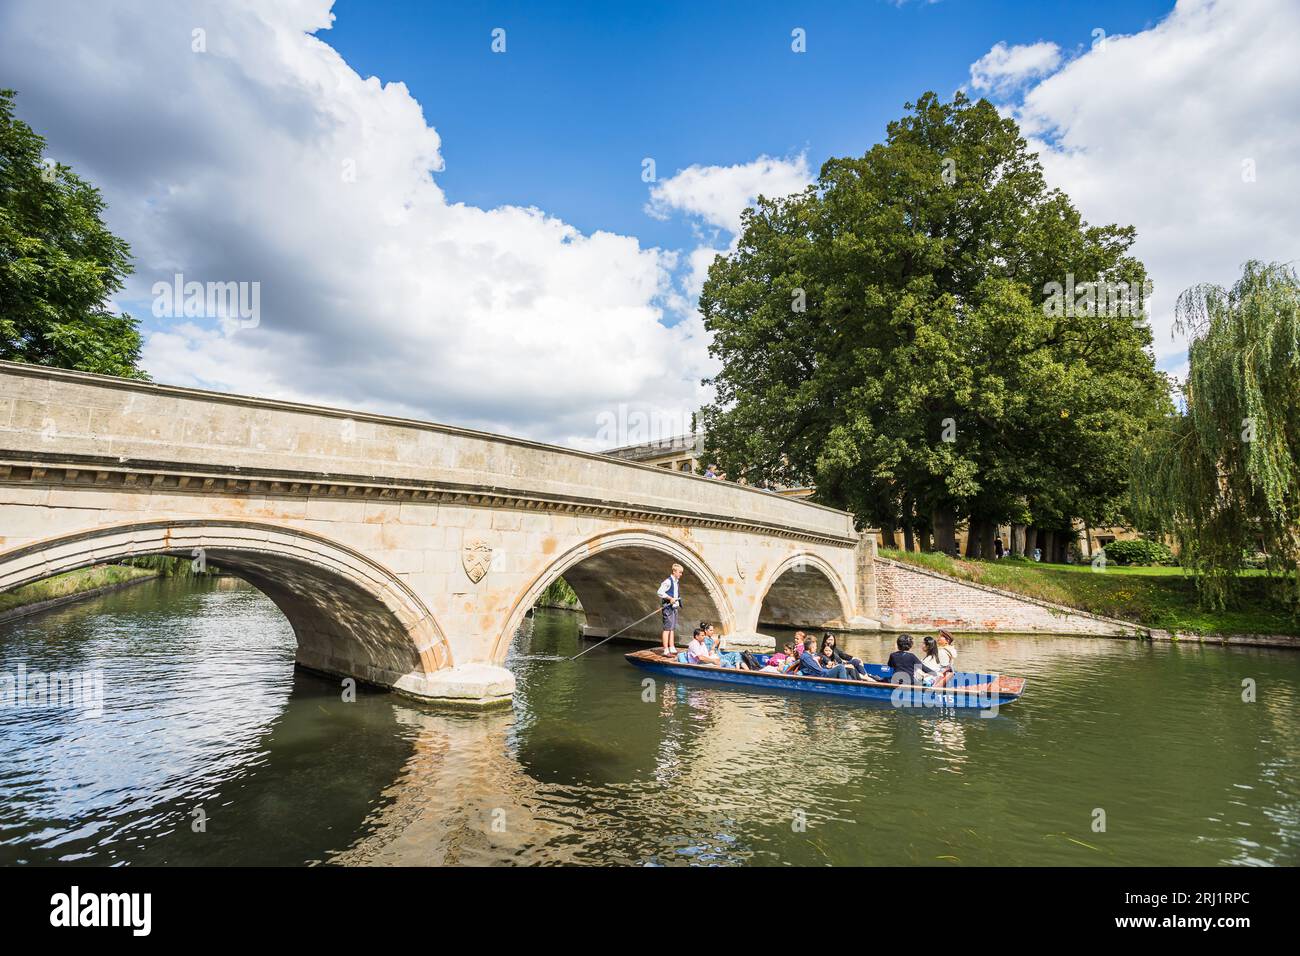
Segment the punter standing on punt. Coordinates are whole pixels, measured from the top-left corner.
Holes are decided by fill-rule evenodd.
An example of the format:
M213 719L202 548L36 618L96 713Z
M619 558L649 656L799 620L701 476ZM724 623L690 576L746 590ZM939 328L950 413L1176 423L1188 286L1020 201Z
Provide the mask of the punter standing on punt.
M677 610L681 607L679 581L685 570L682 565L673 563L669 577L660 585L657 593L662 605L662 654L676 656L675 633Z

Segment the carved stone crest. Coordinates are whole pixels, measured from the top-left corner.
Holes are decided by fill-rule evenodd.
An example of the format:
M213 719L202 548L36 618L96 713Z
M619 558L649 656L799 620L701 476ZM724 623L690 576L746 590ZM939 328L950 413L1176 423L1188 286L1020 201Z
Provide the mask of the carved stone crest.
M474 536L467 536L463 539L462 560L465 571L471 582L476 584L483 579L491 568L493 553L492 547L480 537Z

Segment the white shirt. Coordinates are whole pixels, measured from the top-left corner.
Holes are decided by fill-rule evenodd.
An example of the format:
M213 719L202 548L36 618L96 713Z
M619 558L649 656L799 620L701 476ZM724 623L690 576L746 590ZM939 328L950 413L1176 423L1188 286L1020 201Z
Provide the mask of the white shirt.
M692 639L688 645L688 654L698 660L705 656L714 656L709 653L709 649L702 639Z
M679 598L678 585L678 580L674 577L670 575L660 586L657 593L660 599L668 598L675 601Z
M938 648L938 655L926 655L921 659L923 664L933 669L942 672L946 667L951 667L955 670L953 663L955 656L947 647L942 646ZM915 678L918 679L926 672L920 670Z
M938 657L930 655L926 655L920 659L922 665L936 671L942 672L944 666L941 659L942 653ZM913 677L913 679L919 681L924 676L932 676L919 667Z

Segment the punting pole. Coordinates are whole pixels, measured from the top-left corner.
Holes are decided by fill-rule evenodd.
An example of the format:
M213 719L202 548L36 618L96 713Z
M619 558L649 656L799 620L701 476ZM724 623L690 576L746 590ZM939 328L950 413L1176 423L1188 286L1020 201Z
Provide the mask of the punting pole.
M647 614L606 638L568 659L570 661L575 660L590 651L616 637L655 614L660 612L661 608L657 607Z

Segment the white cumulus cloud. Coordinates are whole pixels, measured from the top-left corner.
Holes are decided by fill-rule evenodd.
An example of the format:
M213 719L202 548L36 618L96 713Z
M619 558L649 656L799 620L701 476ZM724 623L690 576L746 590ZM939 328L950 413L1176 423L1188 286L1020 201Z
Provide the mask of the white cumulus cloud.
M804 155L792 158L775 158L763 156L747 163L728 166L694 165L652 185L647 211L658 218L666 218L674 211L697 217L709 226L734 234L739 231L742 212L760 196L776 198L800 191L813 180Z
M1042 76L1057 68L1061 60L1061 52L1057 44L1046 40L1030 44L1009 46L1004 42L998 42L993 48L970 67L971 84L974 89L984 91L1004 92L1034 78Z
M1111 36L1089 48L1057 72L1030 87L1008 108L1040 154L1049 183L1063 188L1090 222L1133 224L1139 237L1133 252L1146 264L1156 288L1150 303L1156 351L1164 367L1177 372L1185 366L1185 343L1171 336L1174 304L1179 292L1198 282L1231 283L1247 258L1293 262L1300 256L1300 63L1300 5L1290 0L1182 0L1167 17L1149 29L1127 36Z
M716 256L734 250L739 237L742 213L760 197L777 198L801 191L814 181L804 154L791 158L759 157L751 162L727 166L711 165L693 165L652 186L646 212L663 220L674 214L682 214L692 219L703 242L688 254L679 299L692 307L701 290L709 268Z
M180 273L193 282L259 282L261 314L257 327L223 331L219 323L177 319L151 335L144 352L146 368L160 381L395 412L594 448L601 443L600 423L621 406L680 417L701 404L707 345L698 323L664 318L673 296L672 255L642 247L636 238L599 231L587 235L537 208L479 208L450 200L433 178L442 167L441 139L403 83L360 76L316 33L332 24L331 0L102 3L13 0L0 9L0 85L17 87L19 114L50 140L50 151L104 190L110 226L131 243L137 271L120 301L150 301L152 284Z

